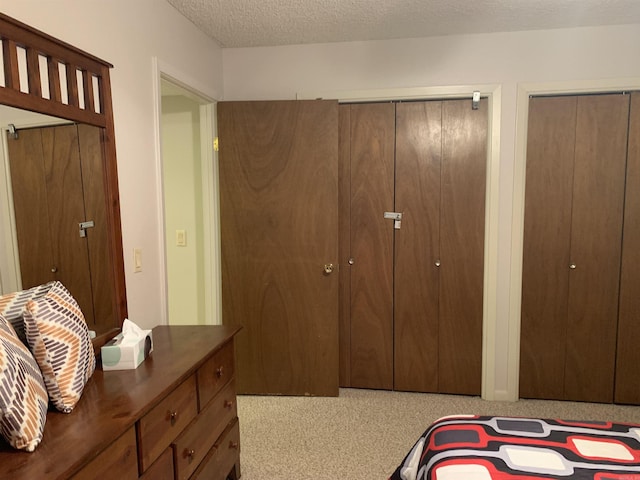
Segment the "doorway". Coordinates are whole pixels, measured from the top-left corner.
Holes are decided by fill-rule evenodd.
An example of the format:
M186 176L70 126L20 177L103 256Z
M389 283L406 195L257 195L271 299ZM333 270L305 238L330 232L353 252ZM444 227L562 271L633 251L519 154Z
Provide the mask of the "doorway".
M214 167L212 105L211 100L192 91L174 79L161 74L159 85L160 96L159 123L161 162L161 185L163 212L163 230L166 312L166 323L171 325L220 324L219 293L220 289L217 190L217 171Z

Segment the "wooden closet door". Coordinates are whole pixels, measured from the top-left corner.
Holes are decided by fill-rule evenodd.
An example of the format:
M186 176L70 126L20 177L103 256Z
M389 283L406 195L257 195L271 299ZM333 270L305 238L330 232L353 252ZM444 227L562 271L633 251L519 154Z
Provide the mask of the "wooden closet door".
M469 99L444 101L442 115L442 168L441 191L440 264L439 355L439 391L445 393L477 395L481 393L482 374L483 286L485 205L488 120L488 100L482 99L477 110L472 110Z
M7 141L15 216L20 268L23 289L49 282L55 279L52 269L54 265L50 235L51 234L45 172L42 147L42 137L39 129L27 129L19 131L17 140L8 135Z
M565 373L565 395L567 399L597 402L613 402L621 250L622 226L623 219L629 95L606 95L584 96L578 98L577 113L570 262L576 267L570 269L567 349Z
M395 231L394 348L394 389L399 390L427 392L438 392L439 294L439 272L436 263L439 259L440 229L440 197L442 134L442 102L438 101L400 103L396 107L396 210L403 213L401 229Z
M42 128L42 135L45 169L47 173L47 195L51 225L51 240L54 262L57 267L55 278L63 283L79 304L88 325L95 325L94 319L90 269L86 236L82 238L79 233L79 224L86 219L85 212L78 136L76 125Z
M244 326L237 338L237 393L313 395L338 395L338 274L325 272L325 265L336 264L338 257L338 104L334 101L279 101L275 102L222 102L218 104L219 160L221 215L223 324Z
M640 347L640 292L640 128L640 92L631 94L631 106L629 130L624 221L620 294L616 372L614 398L616 403L640 404Z
M531 99L530 110L523 277L521 396L600 402L612 402L617 324L627 127L629 98L626 94Z
M350 105L351 174L351 256L354 260L351 270L351 350L350 361L351 387L393 389L393 220L384 219L384 212L394 210L395 105L390 103Z
M571 225L571 210L577 97L538 97L529 99L523 256L523 272L521 318L520 373L520 396L527 398L564 399L564 371L566 346L569 280L569 256Z
M113 263L110 258L110 253L106 208L104 165L103 130L94 126L83 124L77 126L80 155L85 213L85 221L94 221L94 227L86 230L86 239L88 250L90 269L92 301L94 316L94 328L100 332L119 326L119 321L116 317L113 293Z
M9 139L9 150L12 184L23 288L27 288L57 279L69 290L80 306L88 325L95 327L89 259L86 239L79 236L79 223L85 221L85 213L80 155L76 125L61 126L19 130L17 139Z
M350 243L351 239L351 141L350 133L351 125L351 105L339 105L339 172L338 176L339 194L339 279L339 353L340 387L351 387L351 269L350 265L351 251Z

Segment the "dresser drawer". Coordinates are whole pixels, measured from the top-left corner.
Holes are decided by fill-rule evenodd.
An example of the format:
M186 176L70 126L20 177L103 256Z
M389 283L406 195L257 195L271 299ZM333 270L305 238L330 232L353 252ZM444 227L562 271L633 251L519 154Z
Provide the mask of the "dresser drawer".
M118 479L119 480L138 479L138 463L136 453L136 440L134 428L132 427L105 450L81 469L78 473L71 477L72 480Z
M199 397L199 404L201 411L207 404L234 375L234 352L233 339L227 343L206 362L203 366L198 369L197 373Z
M207 406L177 439L173 444L176 479L183 480L189 478L219 438L231 421L237 417L237 412L235 388L235 384L233 380L222 389Z
M215 447L212 449L191 478L191 480L225 480L236 464L237 467L234 478L238 478L240 474L239 469L240 439L238 419L236 419L227 428L220 439L216 442Z
M146 471L159 456L197 415L196 384L195 375L191 376L175 389L139 421L138 437L141 467L142 471Z
M171 447L168 447L160 456L146 471L140 478L142 480L174 480L173 453Z

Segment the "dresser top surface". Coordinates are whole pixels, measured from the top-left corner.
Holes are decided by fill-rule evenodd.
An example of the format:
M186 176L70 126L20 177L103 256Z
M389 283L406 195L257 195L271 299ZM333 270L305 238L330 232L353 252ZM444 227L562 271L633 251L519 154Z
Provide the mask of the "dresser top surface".
M191 374L235 335L240 328L224 326L158 326L153 329L153 352L136 370L103 371L99 360L95 373L87 384L79 402L70 414L59 413L50 409L44 431L43 440L33 453L14 450L0 439L0 478L25 479L44 478L51 479L68 477L97 455L130 428L156 404Z

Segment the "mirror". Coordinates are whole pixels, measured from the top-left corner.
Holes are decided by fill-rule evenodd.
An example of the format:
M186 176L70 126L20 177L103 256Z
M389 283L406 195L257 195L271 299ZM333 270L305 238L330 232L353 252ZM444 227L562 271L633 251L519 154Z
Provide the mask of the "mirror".
M16 125L18 138L11 130L4 141L9 163L16 161L5 180L13 184L11 189L13 200L12 219L15 223L10 240L21 261L13 261L25 283L24 288L54 279L60 279L80 303L90 328L101 335L120 327L127 314L114 133L109 74L110 64L0 13L0 36L3 68L0 72L0 126ZM89 272L62 275L59 263L66 254L66 264L76 264L80 258L89 261ZM63 172L57 184L44 186L43 176L49 178L56 167ZM58 252L54 259L33 261L38 249ZM74 226L65 228L67 237L59 236L63 217L73 218ZM75 189L79 195L72 195L68 174L73 156ZM35 121L12 120L8 117L24 117L25 111L40 114ZM38 230L49 230L50 238L34 240ZM34 165L40 167L39 181L32 180ZM89 285L89 293L81 293L83 277ZM49 223L48 227L28 231L33 225L42 226L44 221ZM96 211L96 219L85 217L84 212L93 216ZM46 210L49 218L43 219L41 213ZM70 201L72 197L76 199L73 208ZM39 269L45 273L31 274ZM21 124L30 127L20 130ZM5 244L8 236L4 231Z

